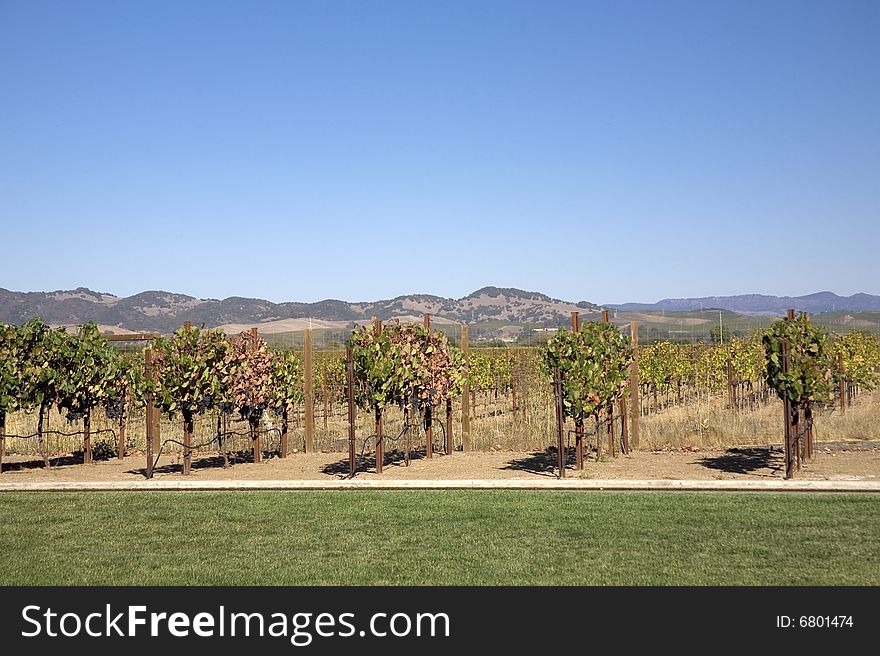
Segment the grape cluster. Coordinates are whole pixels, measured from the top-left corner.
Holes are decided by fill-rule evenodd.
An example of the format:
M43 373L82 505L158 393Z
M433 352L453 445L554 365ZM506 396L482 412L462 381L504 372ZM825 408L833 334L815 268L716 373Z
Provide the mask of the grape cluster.
M126 403L124 393L107 398L104 402L105 413L108 419L117 421L121 419L125 412Z
M203 394L196 404L197 412L202 413L213 408L214 404L214 400L212 395L208 394Z
M250 405L239 408L239 412L242 419L246 420L253 424L256 424L262 416L267 406L264 402L259 404Z

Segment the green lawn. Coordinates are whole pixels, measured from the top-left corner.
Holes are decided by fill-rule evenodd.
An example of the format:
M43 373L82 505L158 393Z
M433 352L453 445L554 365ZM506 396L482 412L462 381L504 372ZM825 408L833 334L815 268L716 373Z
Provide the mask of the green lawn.
M880 495L565 492L561 491L422 491L417 490L187 493L0 493L0 584L57 584L215 584L219 585L428 584L494 585L499 584L733 585L746 584L880 585Z

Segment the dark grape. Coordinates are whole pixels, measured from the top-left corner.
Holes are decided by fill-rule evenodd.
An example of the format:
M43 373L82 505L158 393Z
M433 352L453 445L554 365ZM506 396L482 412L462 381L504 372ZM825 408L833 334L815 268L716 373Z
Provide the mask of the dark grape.
M105 413L108 419L119 421L123 417L125 410L125 395L116 395L118 396L111 397L104 401L104 405Z

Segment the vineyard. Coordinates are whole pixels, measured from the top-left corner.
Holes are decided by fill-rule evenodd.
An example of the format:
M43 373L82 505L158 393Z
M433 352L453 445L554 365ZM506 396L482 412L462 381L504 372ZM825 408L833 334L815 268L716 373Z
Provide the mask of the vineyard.
M57 463L144 456L146 476L162 466L189 474L196 458L202 466L224 467L302 452L347 452L335 473L351 473L455 451L553 450L560 463L582 468L585 458L599 459L636 449L674 447L682 444L780 442L788 433L781 416L786 399L795 400L786 417L800 408L801 426L843 417L861 393L875 389L880 368L880 341L858 331L839 336L814 329L809 361L786 355L797 373L781 372L782 342L794 344L796 333L780 333L775 343L773 329L720 343L656 342L638 345L637 329L622 332L608 322L573 322L572 330L560 330L544 348L468 349L468 326L462 326L458 347L444 333L432 330L427 315L423 326L378 322L354 331L344 351L313 350L308 330L301 350L272 349L254 329L233 337L187 325L168 336L134 335L110 341L88 323L75 332L50 328L38 318L20 327L0 325L0 467L4 454L36 455L47 469ZM801 325L791 317L783 326Z

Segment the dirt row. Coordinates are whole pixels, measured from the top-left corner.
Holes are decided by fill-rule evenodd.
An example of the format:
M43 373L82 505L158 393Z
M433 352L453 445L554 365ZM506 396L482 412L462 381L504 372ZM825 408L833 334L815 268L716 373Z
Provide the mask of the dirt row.
M779 447L756 446L713 450L692 448L678 451L639 451L615 458L589 456L582 471L575 471L571 455L566 476L601 479L662 479L681 480L766 479L783 478L784 468L783 453ZM516 452L499 450L438 455L429 460L421 453L414 453L408 467L400 453L388 453L383 474L376 475L371 455L360 462L359 478L427 479L446 480L556 477L556 451L552 448L545 451ZM347 477L348 472L347 453L294 453L285 458L272 457L256 465L246 456L233 457L230 467L223 469L223 459L216 453L201 453L194 457L191 478L197 480L318 480ZM144 454L131 454L122 461L115 459L84 465L69 453L52 456L49 469L44 469L42 458L12 455L5 458L0 482L111 481L144 480L146 471ZM797 477L812 480L880 480L880 439L819 444L814 459L804 464ZM154 473L156 479L180 478L182 468L178 454L161 456Z

